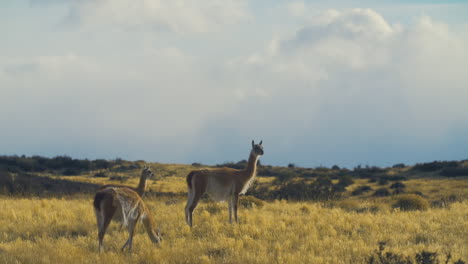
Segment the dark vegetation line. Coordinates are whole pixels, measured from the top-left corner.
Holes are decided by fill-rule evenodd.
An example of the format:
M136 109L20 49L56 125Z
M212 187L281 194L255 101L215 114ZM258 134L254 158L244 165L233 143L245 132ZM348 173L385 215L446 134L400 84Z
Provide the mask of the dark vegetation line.
M392 169L408 170L414 174L422 172L437 172L442 176L451 177L468 176L468 166L464 167L464 163L468 163L468 160L460 161L436 161L424 163L419 163L413 166L407 166L402 163L396 164L391 167L384 168L375 166L363 166L359 165L352 169L342 168L336 165L329 168L321 166L314 168L308 168L298 167L291 163L286 167L266 165L259 164L258 176L273 176L282 178L305 177L314 177L321 176L326 173L332 174L337 176L346 175L363 178L374 176L378 176ZM77 175L91 170L106 169L125 164L131 164L127 169L137 169L142 160L136 161L128 161L118 158L113 160L99 159L92 160L84 159L77 159L67 156L58 156L51 158L40 156L16 156L0 155L0 170L7 170L13 172L21 171L26 172L58 172L62 175ZM238 169L244 169L247 163L246 159L238 162L229 162L217 165L214 167L228 167ZM193 167L207 166L199 163L191 163Z
M336 165L329 168L325 167L307 168L298 167L291 163L286 167L264 165L258 164L258 177L275 177L271 184L267 185L254 184L247 194L266 200L278 199L297 200L328 200L340 198L348 186L352 185L355 179L368 179L368 183L375 183L382 187L375 190L367 185L360 186L353 190L351 195L356 196L366 194L379 197L405 193L405 180L416 177L459 177L468 176L468 160L461 161L436 161L408 166L400 164L385 168L373 166L358 166L352 169L342 168ZM45 195L53 193L64 195L95 192L99 186L88 183L81 183L58 179L53 176L66 176L87 174L96 177L107 177L111 180L126 181L129 177L114 175L120 172L138 175L144 161L127 161L120 159L111 160L99 159L94 160L82 159L74 159L68 156L59 156L51 158L39 156L26 156L0 156L0 194ZM212 167L228 167L242 170L247 164L246 160L216 165ZM156 174L162 175L162 177L169 175L183 177L187 176L182 172L172 171L161 166ZM149 192L150 196L177 196L185 194ZM191 167L209 167L199 163L193 163ZM47 173L51 177L38 177L36 173Z

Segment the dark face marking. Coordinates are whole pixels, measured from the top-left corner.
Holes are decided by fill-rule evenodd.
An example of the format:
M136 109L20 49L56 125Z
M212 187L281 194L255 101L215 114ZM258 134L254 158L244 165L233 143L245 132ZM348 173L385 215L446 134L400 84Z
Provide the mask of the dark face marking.
M257 155L263 155L264 153L263 148L261 144L255 144L253 147L254 153Z
M153 177L154 174L153 173L151 169L152 168L146 167L148 168L144 168L143 171L144 175L147 175L145 176L149 178Z

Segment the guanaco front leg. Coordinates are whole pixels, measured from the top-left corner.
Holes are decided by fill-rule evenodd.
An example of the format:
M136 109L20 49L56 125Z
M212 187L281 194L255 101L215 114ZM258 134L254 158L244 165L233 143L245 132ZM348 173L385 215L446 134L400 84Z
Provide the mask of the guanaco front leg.
M228 205L229 217L229 221L231 225L232 223L232 218L233 202L233 197L231 194L228 200Z
M233 205L234 217L236 224L238 221L238 217L237 213L238 205L238 200L239 196L238 194L234 194L233 197Z

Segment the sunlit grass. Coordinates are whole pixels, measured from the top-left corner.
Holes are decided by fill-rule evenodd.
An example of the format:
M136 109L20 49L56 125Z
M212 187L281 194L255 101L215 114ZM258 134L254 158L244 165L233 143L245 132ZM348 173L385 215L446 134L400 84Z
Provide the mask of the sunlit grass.
M266 203L262 208L239 208L240 224L228 225L227 205L201 203L194 215L194 227L191 231L184 222L184 198L173 201L149 199L148 204L164 239L161 246L152 245L140 225L134 241L134 252L130 254L118 251L127 238L126 230L119 231L117 223L112 224L105 239L105 254L99 254L97 248L97 230L92 205L92 197L82 197L70 199L26 199L2 197L0 204L0 263L361 263L375 249L379 241L388 241L388 248L401 254L412 255L423 249L444 253L451 252L454 258L468 259L468 206L467 202L451 204L450 208L405 212L391 209L360 213L340 208L329 208L316 203L306 203L278 201Z

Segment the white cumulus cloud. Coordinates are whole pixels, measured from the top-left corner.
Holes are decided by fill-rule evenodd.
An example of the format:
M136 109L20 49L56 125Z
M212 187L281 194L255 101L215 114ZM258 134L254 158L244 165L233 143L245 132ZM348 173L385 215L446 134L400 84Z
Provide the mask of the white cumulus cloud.
M343 11L331 10L308 20L307 24L296 30L292 36L273 40L265 49L245 58L231 61L228 67L238 79L243 80L238 86L245 99L244 103L225 125L245 123L237 133L242 135L252 131L261 131L269 141L276 141L275 158L279 160L285 155L297 156L294 151L311 154L299 158L305 163L315 160L325 163L329 160L338 159L347 164L362 162L374 163L377 156L370 158L370 153L381 153L382 157L401 151L405 157L395 157L394 161L405 159L428 159L422 153L417 154L416 149L431 148L433 154L440 145L448 144L452 134L460 128L468 129L468 105L464 102L468 95L468 41L465 35L451 31L447 25L432 20L428 17L421 17L414 24L406 26L388 23L379 13L369 9L351 9ZM257 97L254 92L260 87L270 96L267 100ZM288 150L286 146L300 146L295 150ZM284 141L283 150L278 146Z
M71 10L69 18L79 23L84 26L93 28L99 26L110 28L114 30L133 30L138 29L161 30L166 30L178 33L202 33L220 30L224 26L231 25L249 19L250 15L247 9L247 3L243 0L239 1L231 0L226 1L214 0L176 0L172 1L158 0L99 0L95 1L77 1Z

